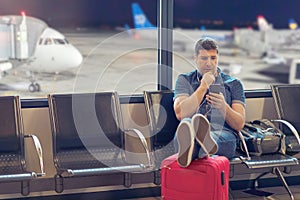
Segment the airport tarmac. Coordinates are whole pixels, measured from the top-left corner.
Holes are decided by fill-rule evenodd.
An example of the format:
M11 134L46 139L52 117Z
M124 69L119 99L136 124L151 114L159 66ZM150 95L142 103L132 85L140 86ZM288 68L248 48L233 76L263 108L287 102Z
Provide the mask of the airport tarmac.
M96 31L80 30L78 31L61 31L66 37L82 54L84 58L83 62L79 68L57 74L52 74L41 72L36 72L36 76L37 81L41 86L41 91L32 93L28 91L29 77L24 68L18 67L10 71L8 75L0 79L0 91L1 95L13 95L17 94L23 97L44 97L50 93L83 92L88 92L109 91L114 90L119 92L119 94L133 94L142 93L143 90L157 90L157 41L144 39L141 38L137 39L125 32L105 31ZM245 89L269 89L271 84L278 84L287 83L289 63L285 65L279 65L273 66L263 63L261 59L242 55L230 56L220 54L219 63L222 69L232 75L240 79L243 83ZM173 72L173 87L178 74L190 71L195 68L193 58L193 45L190 50L182 51L174 45ZM277 74L276 69L281 70Z

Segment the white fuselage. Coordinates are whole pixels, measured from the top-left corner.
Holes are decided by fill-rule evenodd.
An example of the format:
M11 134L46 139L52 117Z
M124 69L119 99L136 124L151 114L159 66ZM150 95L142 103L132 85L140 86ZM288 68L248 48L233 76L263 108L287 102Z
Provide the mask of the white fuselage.
M31 71L37 71L54 72L56 73L78 67L81 63L83 59L81 54L73 45L68 42L62 34L55 30L51 28L46 28L40 37L37 43L35 51L29 62L24 63L29 67Z

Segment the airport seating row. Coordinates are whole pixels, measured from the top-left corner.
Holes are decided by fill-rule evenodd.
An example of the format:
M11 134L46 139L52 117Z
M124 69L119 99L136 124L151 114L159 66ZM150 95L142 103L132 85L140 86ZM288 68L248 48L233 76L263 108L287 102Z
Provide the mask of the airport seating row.
M78 94L52 94L48 96L48 100L53 144L53 158L56 169L55 182L55 191L59 193L64 190L67 180L73 177L102 176L106 179L106 174L114 174L114 179L104 181L103 185L123 185L127 187L131 187L131 173L153 173L155 184L160 185L160 174L159 169L161 161L168 156L175 153L172 142L178 123L173 110L173 91L144 91L144 98L150 130L150 138L146 138L138 129L124 129L118 94L114 92L86 93ZM45 174L41 147L36 136L23 133L23 127L19 96L0 97L0 116L1 124L0 157L0 182L6 182L17 181L21 182L21 192L24 196L30 193L30 180L41 177ZM231 177L240 174L258 172L262 174L253 181L253 188L259 178L268 173L276 173L292 197L292 195L281 172L290 172L293 166L299 163L293 156L280 154L255 157L238 153L231 161ZM24 152L24 138L32 138L36 147L40 165L40 172L27 171ZM137 139L135 145L141 146L144 152L132 152L127 149L125 140L128 136ZM281 91L281 87L274 87L272 96L282 95L275 91ZM139 161L127 159L131 157L143 157ZM281 99L277 107L283 106L282 111L286 107ZM298 123L296 118L292 123ZM293 88L298 90L299 86Z
M151 170L152 162L147 142L143 134L137 129L124 130L120 109L119 98L116 92L104 92L93 94L57 94L49 95L49 109L51 120L53 151L53 158L57 173L55 176L55 191L59 193L64 190L64 179L71 177L110 174L119 174L111 184L122 184L127 187L131 186L130 177L130 172L146 172ZM1 122L0 131L0 182L21 182L21 191L22 195L28 195L30 191L30 179L41 177L45 175L41 144L36 136L31 134L24 134L24 130L21 113L20 100L18 96L4 96L0 98L0 118ZM125 159L125 146L124 136L125 132L129 132L139 139L141 145L145 151L146 163L128 163ZM40 167L40 172L27 171L25 160L25 150L24 139L28 137L32 138L37 151Z
M152 140L151 142L156 164L159 167L163 159L175 153L173 144L172 143L176 128L179 123L173 110L173 91L159 91L149 92L145 91L144 94L147 113L151 129ZM290 173L292 168L291 167L299 164L298 159L290 155L278 153L256 156L250 156L249 153L245 154L242 152L236 151L236 156L230 160L231 165L230 168L230 176L231 178L238 175L250 174L255 172L259 174L252 182L252 188L255 189L258 185L258 180L262 177L270 173L275 173L293 200L293 195L282 173L283 172ZM282 96L281 91L291 87L275 85L271 87L275 97L276 96ZM275 119L271 121L278 122L283 122L283 124L293 128L294 127L282 117L279 120ZM155 183L160 184L159 174L160 175L159 168L157 168L155 173L156 175ZM290 94L295 95L295 89L300 89L300 85L289 91L289 98L292 98ZM293 130L293 135L289 135L288 137L295 138L299 138L297 130ZM238 134L242 142L243 140L244 149L247 149L243 135L239 132ZM283 101L276 100L278 106L281 106L284 111ZM293 120L294 124L298 124L294 121L299 119ZM284 94L286 98L287 94ZM168 112L168 115L164 114ZM159 105L161 106L154 106Z
M69 94L55 94L49 95L49 105L53 138L53 151L54 161L57 171L55 177L56 181L55 188L56 192L62 192L64 189L64 179L76 176L82 176L99 175L113 173L119 174L119 179L124 186L130 187L131 183L130 172L145 172L150 171L153 165L148 144L143 134L138 129L124 129L118 94L115 92L103 92L101 93ZM139 145L143 146L146 163L130 163L126 161L125 134L135 134L132 136L138 138ZM119 180L112 184L120 184Z

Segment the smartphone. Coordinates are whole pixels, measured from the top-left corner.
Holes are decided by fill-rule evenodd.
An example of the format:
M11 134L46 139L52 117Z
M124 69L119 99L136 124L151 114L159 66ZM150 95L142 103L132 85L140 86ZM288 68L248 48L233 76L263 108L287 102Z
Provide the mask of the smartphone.
M212 93L220 93L221 91L221 85L219 84L213 84L209 86L209 92Z

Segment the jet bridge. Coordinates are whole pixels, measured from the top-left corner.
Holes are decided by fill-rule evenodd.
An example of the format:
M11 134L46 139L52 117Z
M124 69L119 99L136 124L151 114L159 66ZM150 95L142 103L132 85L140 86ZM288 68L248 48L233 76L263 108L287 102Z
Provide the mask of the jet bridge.
M0 16L0 41L1 45L0 54L0 61L3 60L17 59L18 60L25 60L29 58L34 54L35 48L39 38L42 33L48 26L42 21L38 19L32 17L28 17L23 13L19 17L18 15L14 15Z
M7 70L12 69L12 61L15 60L19 61L24 62L28 61L34 54L37 43L40 36L47 26L44 22L38 19L31 17L27 17L23 11L21 15L12 15L0 16L0 42L1 46L0 51L0 72L2 76Z
M12 35L13 31L13 27L12 25L0 24L0 42L1 46L0 51L0 71L1 75L0 77L4 76L5 72L6 71L12 68L12 64L6 60L14 56L14 44L12 44L13 40Z

